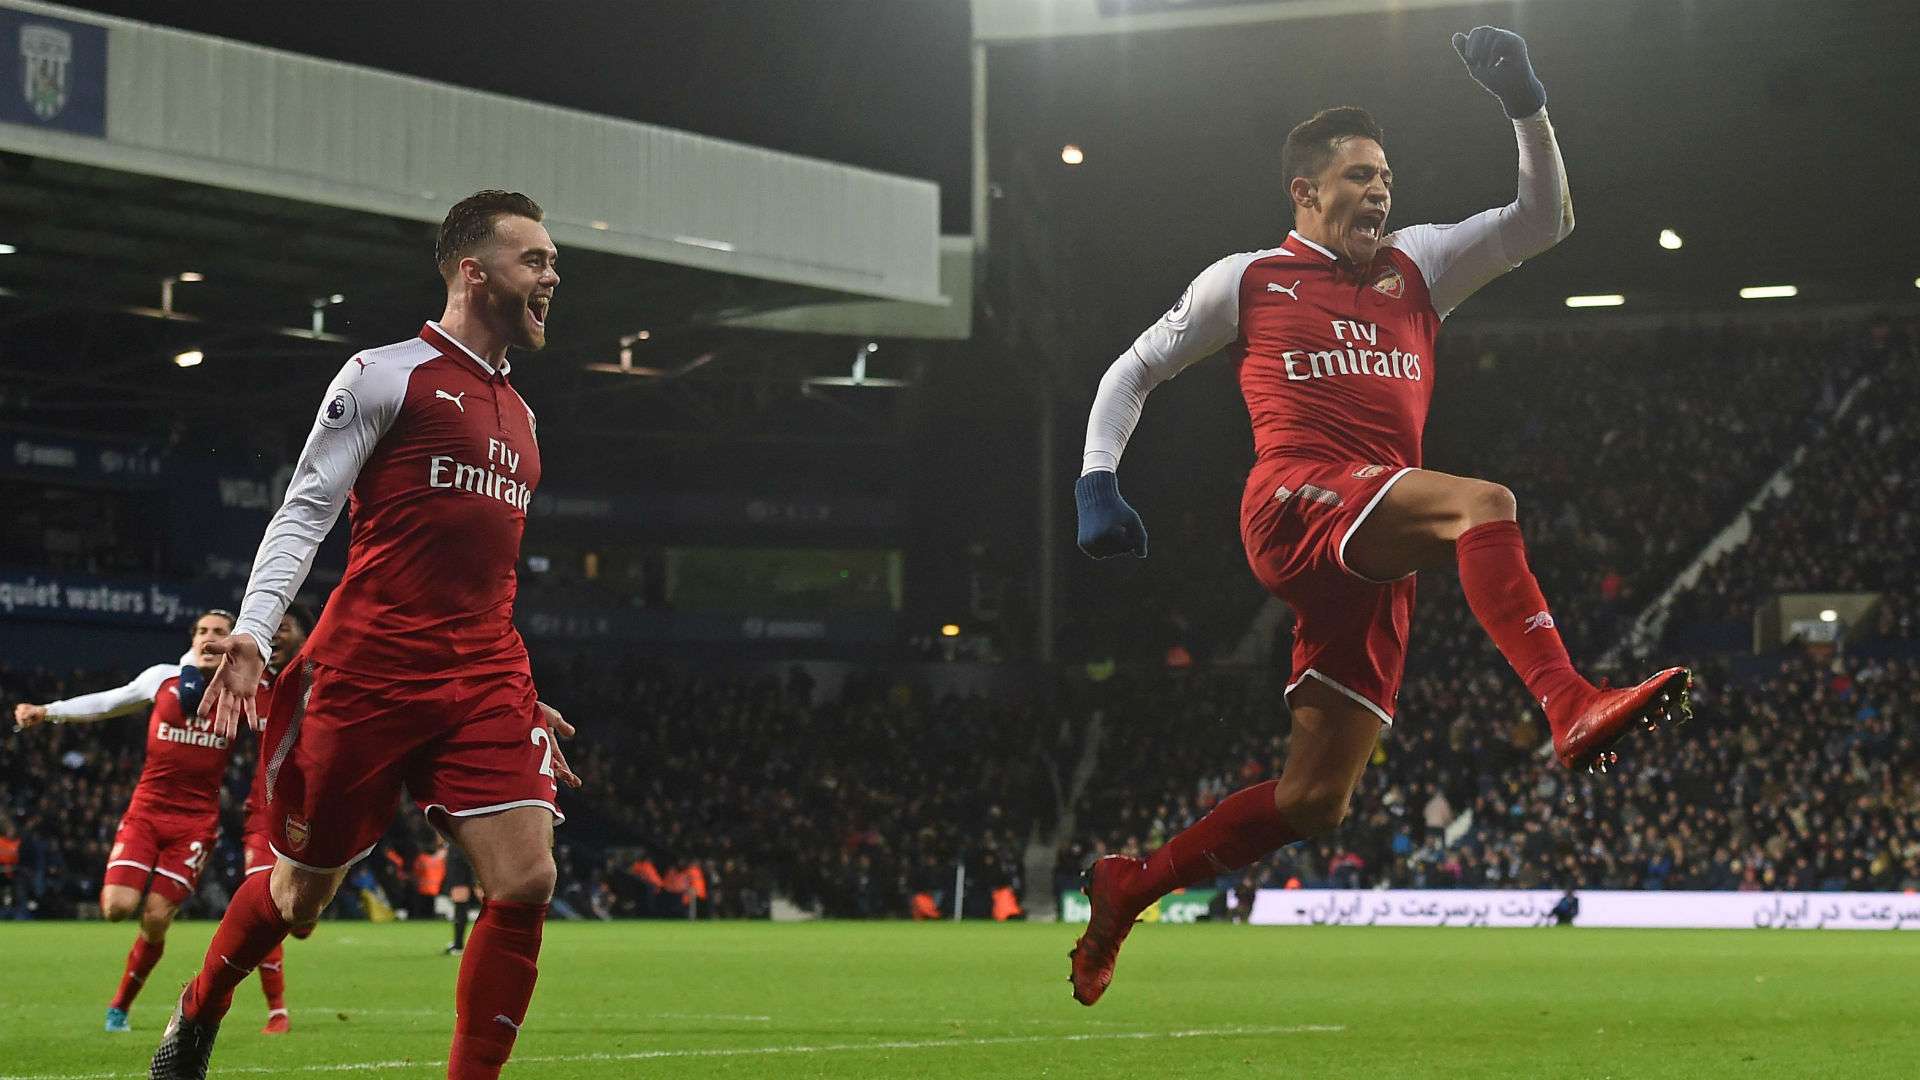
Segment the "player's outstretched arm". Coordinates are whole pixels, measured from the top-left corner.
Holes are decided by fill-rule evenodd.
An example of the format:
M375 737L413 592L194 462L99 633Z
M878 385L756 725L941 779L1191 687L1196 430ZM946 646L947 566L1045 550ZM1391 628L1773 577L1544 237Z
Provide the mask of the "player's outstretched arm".
M1093 558L1147 554L1147 534L1140 516L1119 493L1117 466L1140 420L1147 395L1153 388L1231 342L1238 334L1238 281L1251 257L1238 254L1216 262L1195 279L1175 306L1143 334L1106 370L1090 411L1081 474L1075 484L1079 547Z
M397 416L405 394L407 374L400 366L355 358L347 362L330 385L291 478L283 504L270 521L256 555L233 635L250 637L260 658L271 655L271 641L283 614L307 576L316 551L341 514L362 467ZM209 690L199 710L202 717L214 716L213 704L219 696Z
M129 715L151 705L162 683L180 670L174 665L161 664L150 667L125 685L40 705L21 703L14 707L15 731L23 730L44 722L63 723L88 723Z
M1478 289L1532 257L1553 247L1573 231L1574 219L1565 166L1545 107L1546 93L1531 64L1525 41L1513 32L1484 25L1452 39L1470 75L1499 100L1514 126L1519 154L1516 200L1453 225L1417 225L1395 232L1387 242L1412 258L1427 282L1436 311L1444 317Z

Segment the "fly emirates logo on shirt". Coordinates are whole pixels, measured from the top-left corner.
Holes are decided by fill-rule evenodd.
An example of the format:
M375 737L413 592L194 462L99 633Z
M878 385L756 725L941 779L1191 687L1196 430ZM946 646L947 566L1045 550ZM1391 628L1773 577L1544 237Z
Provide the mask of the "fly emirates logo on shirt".
M503 502L525 513L530 502L532 490L514 477L522 460L520 453L511 449L503 439L487 438L488 462L486 468L457 461L451 455L434 455L429 462L429 483L431 488L461 490Z
M1313 351L1288 349L1281 356L1287 377L1291 382L1343 376L1368 376L1420 381L1423 374L1422 357L1417 353L1395 349L1384 351L1377 348L1379 335L1377 324L1341 319L1331 320L1332 333L1338 344L1333 348Z
M213 721L195 716L187 718L183 725L174 725L163 720L158 723L156 737L159 741L226 750L230 742L227 738L216 734L212 731Z

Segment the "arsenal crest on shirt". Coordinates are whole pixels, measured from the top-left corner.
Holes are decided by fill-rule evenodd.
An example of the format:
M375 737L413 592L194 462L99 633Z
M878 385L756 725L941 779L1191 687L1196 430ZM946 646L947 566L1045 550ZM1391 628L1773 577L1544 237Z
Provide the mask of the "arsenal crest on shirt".
M1401 274L1396 268L1388 267L1376 279L1370 287L1388 297L1396 299L1401 298L1404 292L1404 280Z

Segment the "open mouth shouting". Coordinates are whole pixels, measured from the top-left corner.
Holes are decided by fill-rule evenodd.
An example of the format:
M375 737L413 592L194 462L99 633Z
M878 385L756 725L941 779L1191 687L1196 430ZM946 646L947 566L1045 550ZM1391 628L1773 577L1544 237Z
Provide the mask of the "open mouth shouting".
M1378 246L1384 233L1384 225L1387 215L1385 210L1374 208L1366 208L1357 213L1349 229L1349 249L1357 256L1370 256Z

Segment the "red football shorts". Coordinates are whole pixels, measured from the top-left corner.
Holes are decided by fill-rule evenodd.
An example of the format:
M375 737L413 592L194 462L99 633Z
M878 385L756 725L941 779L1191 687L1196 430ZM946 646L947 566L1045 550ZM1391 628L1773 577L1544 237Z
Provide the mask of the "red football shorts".
M1375 582L1350 571L1344 560L1345 545L1391 486L1411 469L1360 462L1330 462L1271 457L1257 463L1248 478L1241 511L1242 538L1250 566L1264 588L1290 605L1296 616L1289 694L1307 678L1314 678L1361 704L1386 724L1391 724L1402 679L1415 589L1413 575L1391 582Z
M119 824L102 882L155 893L178 905L194 893L198 876L213 848L218 826L216 817L205 815L179 816L154 814L136 810L128 813Z
M438 811L457 817L477 816L523 806L544 807L559 821L549 732L537 722L533 681L524 672L406 682L360 676L302 658L274 694L263 744L267 833L273 852L304 868L325 871L346 866L368 855L394 817L402 784L424 812Z
M272 850L270 837L265 826L265 819L263 815L255 817L251 816L247 819L242 847L244 876L271 870L275 862L275 856Z

